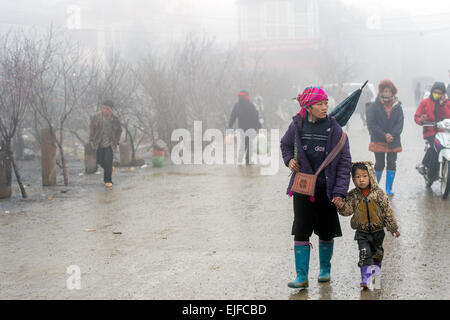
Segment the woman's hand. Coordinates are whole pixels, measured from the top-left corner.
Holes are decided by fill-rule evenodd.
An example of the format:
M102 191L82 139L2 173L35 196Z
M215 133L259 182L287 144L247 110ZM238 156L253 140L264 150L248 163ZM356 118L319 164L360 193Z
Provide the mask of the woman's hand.
M427 115L426 114L422 114L424 115L421 115L420 120L421 118L422 123L426 122L428 119Z
M398 231L392 234L392 235L396 237L397 239L400 235L400 232Z
M387 143L391 143L394 139L392 135L388 133L385 135L385 138Z
M343 198L339 197L335 197L332 199L332 203L334 203L337 208L340 209L345 205L345 200L344 202Z
M299 172L300 171L300 167L297 160L293 159L291 159L288 166L291 171L295 173L295 172Z

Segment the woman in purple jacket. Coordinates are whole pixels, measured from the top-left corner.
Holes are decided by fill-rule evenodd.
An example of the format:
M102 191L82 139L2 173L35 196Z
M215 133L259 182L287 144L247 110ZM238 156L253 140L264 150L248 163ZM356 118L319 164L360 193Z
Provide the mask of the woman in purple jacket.
M296 172L314 174L318 169L328 154L338 143L343 133L342 129L334 118L327 115L328 109L328 97L321 87L308 87L297 97L302 109L295 117L281 140L281 150L285 165L290 168L292 174L287 192L290 196L294 195L294 219L292 229L292 235L294 235L295 261L297 278L287 285L292 288L307 288L310 253L310 237L313 231L319 238L320 273L318 279L319 283L330 281L331 261L333 250L334 238L342 236L336 205L342 203L347 194L350 181L350 175L352 162L350 153L348 137L343 148L329 165L318 176L314 197L293 193L291 189ZM295 141L297 148L297 161L294 156Z

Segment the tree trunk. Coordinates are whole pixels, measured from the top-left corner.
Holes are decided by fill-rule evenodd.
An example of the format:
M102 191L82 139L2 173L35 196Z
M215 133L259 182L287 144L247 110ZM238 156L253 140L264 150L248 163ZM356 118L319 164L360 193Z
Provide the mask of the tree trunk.
M55 140L57 143L60 153L61 160L63 173L64 181L64 185L67 186L68 186L69 182L68 179L67 166L63 148L63 130L61 130L60 133L60 139L58 142L55 138Z
M22 133L22 128L20 127L18 127L17 132L15 136L14 143L15 159L22 160L24 159L24 151L25 145Z
M50 127L49 128L41 129L41 133L40 137L41 143L41 155L42 177L42 182L43 186L49 186L56 185L56 149L54 136L51 133Z
M120 166L131 166L132 164L131 147L130 140L129 142L128 140L123 143L120 143L119 147L120 159Z
M127 132L126 136L130 138L129 147L130 145L131 151L131 161L129 162L133 162L135 159L135 149L134 140L132 135L127 126L125 126L126 134ZM126 139L126 143L127 141L129 139Z
M27 194L24 187L23 183L22 183L20 174L17 166L14 159L13 154L10 150L10 158L14 171L16 178L20 188L21 192L23 198L27 198Z
M0 151L0 199L10 198L12 193L11 184L11 163L7 156L6 152L7 151L4 150Z
M19 172L19 170L15 162L13 153L11 150L11 141L9 140L10 141L7 140L5 144L5 149L8 159L12 165L16 178L17 182L18 182L21 193L23 198L27 198L27 194L21 180L21 176Z
M38 144L39 148L41 145L41 139L39 127L38 117L39 117L36 111L35 110L34 115L33 127L34 135L35 139Z
M86 143L85 145L84 143L84 155L85 171L87 174L94 173L96 172L98 167L97 164L97 159L96 150L91 147L90 143Z

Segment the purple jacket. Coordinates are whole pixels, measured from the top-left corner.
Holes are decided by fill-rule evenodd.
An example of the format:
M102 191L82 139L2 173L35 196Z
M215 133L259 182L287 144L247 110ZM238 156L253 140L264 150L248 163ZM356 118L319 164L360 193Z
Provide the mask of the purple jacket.
M350 152L348 136L344 147L331 163L325 168L326 186L327 195L330 201L337 196L344 198L346 197L350 182L352 161ZM301 142L302 118L300 115L295 115L287 131L280 142L283 160L286 166L289 166L289 161L294 158L294 139L296 139L298 152L297 159L302 173L314 174L310 164L302 148ZM326 154L332 150L338 143L342 134L342 129L333 116L331 119L331 128L326 149ZM292 174L287 190L287 194L290 192L295 175ZM297 130L297 136L295 133Z

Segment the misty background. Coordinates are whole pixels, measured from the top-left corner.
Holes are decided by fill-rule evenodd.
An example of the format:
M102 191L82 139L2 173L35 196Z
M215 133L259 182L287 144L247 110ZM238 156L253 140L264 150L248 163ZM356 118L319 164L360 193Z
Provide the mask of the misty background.
M0 23L1 94L3 99L0 105L3 142L7 151L14 145L16 157L22 160L25 146L22 136L34 136L32 149L39 154L41 129L49 129L59 148L62 167L65 167L64 148L73 144L74 155L87 142L89 119L99 108L103 99L111 99L124 128L123 141L130 144L133 162L143 146L155 147L156 142L170 151L175 143L171 141L171 133L178 128L193 129L193 121L202 121L203 129L216 128L225 129L239 90L247 90L258 110L265 128L284 128L298 109L298 104L292 100L307 85L323 85L331 98L338 83L356 83L346 91L355 89L368 79L374 95L381 79L390 78L399 89L398 95L405 108L416 108L415 91L417 83L421 83L421 96L436 81L449 82L450 30L450 2L442 0L419 1L285 0L126 0L23 0L9 1L1 0Z
M10 1L2 0L2 9L0 13L0 27L2 32L17 27L27 27L48 28L50 24L67 28L70 36L106 56L116 53L130 59L136 59L150 50L159 52L185 40L187 35L207 36L215 39L216 43L224 47L238 46L244 55L253 52L263 53L270 65L283 72L294 81L307 84L311 82L350 81L360 82L366 79L374 83L386 77L390 78L401 87L400 94L405 99L411 99L405 90L411 91L417 78L428 78L448 82L450 43L450 2L443 0L420 1L328 0L291 0L287 1L243 0L186 0L150 1L136 0L125 1L85 0L26 0ZM332 75L336 65L341 75Z

